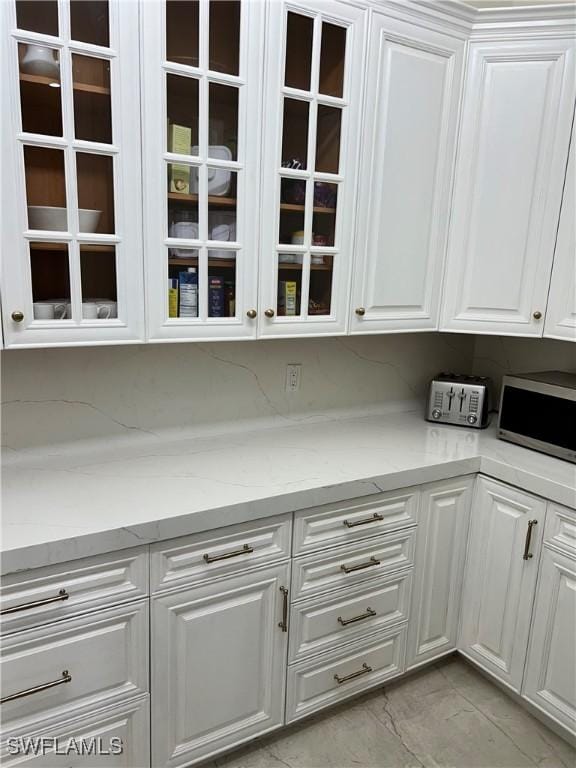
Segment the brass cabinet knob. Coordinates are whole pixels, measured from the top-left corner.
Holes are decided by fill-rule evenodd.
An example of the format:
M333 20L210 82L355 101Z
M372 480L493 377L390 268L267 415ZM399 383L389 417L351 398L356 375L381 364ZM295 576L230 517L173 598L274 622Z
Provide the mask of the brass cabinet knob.
M18 322L19 323L23 321L24 319L24 315L22 311L17 310L12 312L11 317L14 322Z
M537 320L540 320L542 317L542 313L539 311L534 311L533 314L533 318Z
M355 312L358 316L364 316L366 311L364 307L360 307L356 309Z
M264 313L266 317L270 318L274 317L275 313L274 309L268 308L270 309L266 309Z
M251 309L246 312L248 319L255 319L257 316L257 311L255 309Z

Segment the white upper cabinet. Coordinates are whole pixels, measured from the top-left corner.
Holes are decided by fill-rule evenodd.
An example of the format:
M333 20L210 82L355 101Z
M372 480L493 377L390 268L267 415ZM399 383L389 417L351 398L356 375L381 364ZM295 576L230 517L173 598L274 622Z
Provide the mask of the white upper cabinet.
M438 327L441 284L447 237L464 42L422 27L394 20L374 11L370 33L362 167L357 218L357 235L351 315L351 333L434 329Z
M117 0L94 3L67 3L48 0L42 3L4 2L0 11L3 15L2 65L3 79L2 182L2 295L4 338L7 347L134 341L143 338L142 242L141 220L138 5Z
M308 0L301 3L269 2L268 7L266 86L263 114L264 126L263 183L260 256L260 282L261 336L336 335L346 331L353 235L362 93L366 11L351 4Z
M230 339L256 336L258 183L260 142L262 57L261 21L264 4L248 1L171 0L141 3L143 60L142 65L145 240L145 256L148 338L153 339Z
M576 341L576 136L573 132L565 182L564 193L556 243L544 332L544 336Z
M541 336L565 175L575 95L574 39L556 38L471 44L462 120L453 202L442 323L443 330L516 335Z

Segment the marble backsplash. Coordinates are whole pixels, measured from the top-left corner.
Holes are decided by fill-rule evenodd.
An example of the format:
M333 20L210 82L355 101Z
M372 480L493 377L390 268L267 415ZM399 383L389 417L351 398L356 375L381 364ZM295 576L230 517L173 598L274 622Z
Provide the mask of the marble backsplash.
M465 335L428 333L378 336L226 343L166 344L34 350L11 350L2 352L2 444L11 449L31 449L71 440L87 440L182 428L212 431L257 420L264 424L292 423L374 410L406 410L425 397L429 380L440 370L471 370L475 337ZM285 393L286 366L290 363L302 364L300 391Z

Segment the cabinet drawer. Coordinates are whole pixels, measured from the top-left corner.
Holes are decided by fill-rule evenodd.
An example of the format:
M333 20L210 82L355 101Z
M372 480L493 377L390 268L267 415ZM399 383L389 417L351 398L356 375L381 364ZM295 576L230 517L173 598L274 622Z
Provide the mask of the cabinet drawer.
M107 608L117 603L148 596L148 555L146 550L138 548L2 576L0 587L1 610L0 615L2 634L18 631L101 608Z
M372 637L362 642L349 645L344 649L288 667L288 681L286 722L292 722L398 675L403 672L405 651L406 633L405 624Z
M338 547L326 553L308 555L294 560L292 574L292 601L306 598L342 587L347 587L413 564L415 541L415 527L397 532L376 537L362 543Z
M292 662L316 653L328 650L374 632L395 623L406 621L408 617L412 578L412 568L404 571L371 581L353 589L344 590L327 597L318 597L291 607L289 658Z
M250 523L241 524L156 544L151 547L151 589L153 593L181 586L202 582L291 557L291 515L281 515Z
M394 529L407 527L416 524L418 493L417 489L407 489L339 503L333 503L295 513L294 526L294 554L299 555L336 545L367 538Z
M117 700L127 696L134 696L148 691L148 601L142 601L37 628L4 637L0 658L3 728L17 727L31 721L63 719L72 715L81 716L90 707L111 705Z
M544 536L545 544L561 550L569 556L576 557L576 510L561 506L557 504L549 503L548 505Z

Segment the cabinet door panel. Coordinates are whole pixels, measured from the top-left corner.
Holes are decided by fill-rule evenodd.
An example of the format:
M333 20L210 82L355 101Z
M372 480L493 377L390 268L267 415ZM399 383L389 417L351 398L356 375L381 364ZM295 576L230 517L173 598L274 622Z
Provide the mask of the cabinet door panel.
M459 649L516 690L520 690L527 647L531 613L545 513L545 503L537 498L484 478L478 478L473 506L462 604L463 615ZM529 548L527 542L530 521L537 521L532 528Z
M538 707L576 733L576 656L574 646L574 637L576 625L576 561L545 546L542 555L538 588L534 610L530 648L528 656L523 694Z
M449 205L464 44L457 39L392 20L374 13L371 33L367 93L367 130L364 145L361 200L358 210L358 241L350 330L355 333L378 332L389 330L433 329L437 327L442 271L447 238ZM365 314L358 314L353 310L362 307Z
M152 611L152 682L153 764L158 767L188 765L281 725L283 718L287 634L279 627L283 610L283 594L279 587L289 585L289 565L283 565L228 579L217 584L189 589L154 599Z
M545 309L569 143L575 93L574 41L566 39L491 44L471 43L454 195L442 325L446 329L542 336L542 316Z

